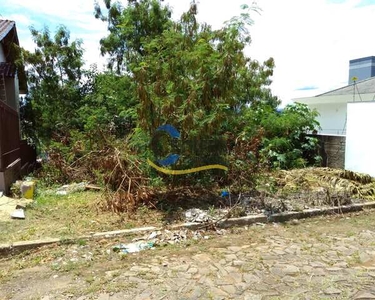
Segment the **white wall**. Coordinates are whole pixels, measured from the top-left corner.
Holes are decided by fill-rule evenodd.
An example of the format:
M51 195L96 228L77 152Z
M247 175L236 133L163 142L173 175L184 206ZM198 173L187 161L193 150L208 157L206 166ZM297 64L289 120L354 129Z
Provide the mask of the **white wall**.
M346 103L318 103L316 104L309 104L308 106L312 109L317 109L320 115L316 118L319 122L322 129L319 133L328 134L345 134L346 116L347 110Z
M345 164L345 169L369 174L375 178L375 138L374 140L375 132L375 102L356 102L347 104L347 124L346 141Z

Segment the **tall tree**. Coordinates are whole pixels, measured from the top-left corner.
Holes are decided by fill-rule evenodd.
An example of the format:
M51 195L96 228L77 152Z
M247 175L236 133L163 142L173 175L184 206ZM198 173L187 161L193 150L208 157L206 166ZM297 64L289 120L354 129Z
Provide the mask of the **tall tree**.
M109 68L115 70L118 74L128 69L127 67L130 57L133 62L136 57L144 55L144 44L147 40L160 35L165 30L171 26L171 11L168 6L163 6L158 0L128 0L128 4L125 8L119 1L103 0L106 8L107 12L105 13L98 2L95 3L95 17L107 23L107 27L109 32L108 36L100 39L101 53L109 55Z
M259 102L271 102L277 105L278 99L272 96L268 87L271 82L270 77L273 72L274 63L272 57L262 64L246 56L243 49L251 42L245 27L250 22L249 15L245 13L238 18L234 18L218 30L214 30L208 25L199 23L196 18L197 6L193 3L189 11L182 15L181 19L165 30L158 36L143 39L143 54L128 62L128 69L133 74L137 89L137 97L139 101L138 114L138 126L151 137L159 126L165 124L171 124L180 130L182 141L187 142L191 145L203 145L185 151L186 157L190 155L209 158L215 147L210 147L205 143L201 144L200 141L218 139L224 136L226 132L239 133L239 128L242 111L247 105L255 105ZM216 147L224 147L219 141ZM185 165L192 164L190 160ZM250 9L245 6L245 10Z
M25 107L32 105L32 120L24 120L30 124L32 123L38 139L43 142L48 143L52 136L57 136L64 135L72 128L78 128L81 126L77 114L77 110L83 97L81 89L83 85L83 75L82 71L83 61L83 53L82 44L80 40L69 42L70 37L69 32L66 27L60 26L53 37L47 27L39 31L34 28L31 28L32 37L36 45L34 52L23 50L23 57L27 72L29 88L29 93L26 99Z
M241 107L247 104L271 98L268 87L273 70L273 58L262 64L245 56L244 48L251 40L244 38L242 29L246 20L240 23L237 19L218 30L213 30L209 25L198 23L196 19L197 8L194 3L188 12L184 14L179 22L175 22L173 26L164 31L161 35L149 39L144 45L144 53L135 64L129 64L137 85L137 92L140 103L139 112L140 125L144 130L151 132L161 124L170 123L181 129L184 135L209 136L213 134L221 134L224 125L229 122L239 114Z

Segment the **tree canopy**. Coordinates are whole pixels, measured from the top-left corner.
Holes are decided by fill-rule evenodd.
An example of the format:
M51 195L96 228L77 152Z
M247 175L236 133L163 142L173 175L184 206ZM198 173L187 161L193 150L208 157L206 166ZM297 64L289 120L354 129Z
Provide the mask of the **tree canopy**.
M106 0L95 4L95 17L107 23L108 34L100 40L101 52L109 58L107 70L98 70L94 65L89 69L84 68L82 41L71 41L67 28L61 25L52 36L47 27L39 31L31 27L31 33L36 46L34 52L23 50L23 57L29 81L29 93L23 104L24 125L36 134L34 138L48 147L53 143L60 143L63 155L70 162L96 150L99 154L110 143L126 138L126 142L139 159L152 154L150 145L158 127L165 124L173 125L181 134L180 142L174 145L181 155L180 159L173 169L212 162L217 158L226 156L229 166L240 166L243 170L262 165L268 168L286 168L299 167L320 162L316 154L317 140L308 136L308 132L319 126L315 119L317 114L302 105L290 105L281 112L276 111L280 101L270 90L275 63L273 58L260 62L246 55L244 50L252 44L248 27L252 24L251 13L256 7L242 6L243 14L226 22L220 29L213 29L209 24L197 22L198 6L193 2L189 10L177 20L173 20L171 8L158 0L129 0L126 6L117 1ZM218 141L209 147L204 141Z

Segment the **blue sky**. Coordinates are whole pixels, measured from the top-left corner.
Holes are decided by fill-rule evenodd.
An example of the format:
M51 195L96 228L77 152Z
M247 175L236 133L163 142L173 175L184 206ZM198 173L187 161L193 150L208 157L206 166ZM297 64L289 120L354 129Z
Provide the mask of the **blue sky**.
M375 55L375 40L371 32L375 25L375 0L257 0L258 5L262 10L260 15L254 14L254 24L250 29L253 44L245 51L251 58L263 61L270 57L275 59L276 66L273 78L272 90L286 104L293 98L316 95L347 84L349 59ZM15 20L21 45L29 50L34 49L28 28L32 25L39 29L46 25L53 31L59 23L67 26L73 39L78 38L83 39L87 64L98 63L100 67L106 62L99 54L99 39L106 34L106 25L93 17L94 0L66 0L62 1L42 0L0 0L0 18ZM199 19L217 27L221 26L223 22L240 13L240 5L245 3L250 4L254 1L242 0L199 0ZM175 19L189 7L190 0L164 0L173 8Z

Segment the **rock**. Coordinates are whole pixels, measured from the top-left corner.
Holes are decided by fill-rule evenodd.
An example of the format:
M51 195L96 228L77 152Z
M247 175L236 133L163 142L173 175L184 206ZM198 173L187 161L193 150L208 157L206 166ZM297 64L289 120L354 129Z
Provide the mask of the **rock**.
M315 268L316 267L324 267L328 266L324 263L317 261L313 262L311 262L310 265L311 266Z
M297 219L294 219L290 221L290 224L293 225L297 225L301 222Z
M130 271L143 273L147 273L151 270L149 268L138 266L134 266L130 268Z
M359 258L361 262L361 263L365 263L371 260L373 258L371 257L366 253L364 252L360 252L359 254Z
M300 271L301 270L297 267L293 265L289 265L283 266L278 265L272 268L271 269L271 273L272 273L279 276L292 275L297 275Z
M242 248L240 247L235 246L231 246L227 248L229 249L228 250L232 252L238 252L242 250Z
M248 294L244 296L244 300L261 300L262 298L262 296L260 295L250 294Z
M201 287L195 287L191 293L189 298L192 299L200 299L203 293L203 291Z
M324 292L325 294L330 295L336 295L341 294L341 290L331 287L327 289Z
M338 272L342 270L342 268L338 267L330 267L325 269L328 271L333 272Z
M205 254L196 254L198 255L194 255L193 258L196 261L202 262L206 262L211 261L211 257L209 255Z
M233 254L227 254L229 255L225 255L225 258L227 262L231 262L232 261L237 260L237 256Z
M97 296L97 300L109 300L110 298L109 294L105 293L102 293Z
M361 233L360 232L359 236L361 239L368 240L372 240L374 237L373 233L370 231L365 231Z
M226 292L218 288L214 287L210 287L210 291L209 292L213 298L214 299L226 299L228 295Z
M342 268L346 268L348 266L346 262L339 262L333 265L335 267Z
M245 264L245 262L243 262L245 261L235 260L232 262L233 266L241 266Z
M257 283L261 281L262 280L258 277L252 274L245 274L244 273L243 278L246 283Z
M276 249L272 250L273 253L277 255L285 255L285 251L279 250L280 249Z
M362 300L367 299L375 299L375 294L374 294L367 292L361 292L355 296L354 298L355 300L364 299Z
M152 266L150 272L154 273L155 274L159 274L161 271L160 267L156 266Z
M186 272L189 268L191 266L184 264L186 265L180 265L172 267L171 269L178 272Z
M236 293L236 288L232 285L224 285L220 287L222 288L221 289L228 293L228 294L233 295Z

